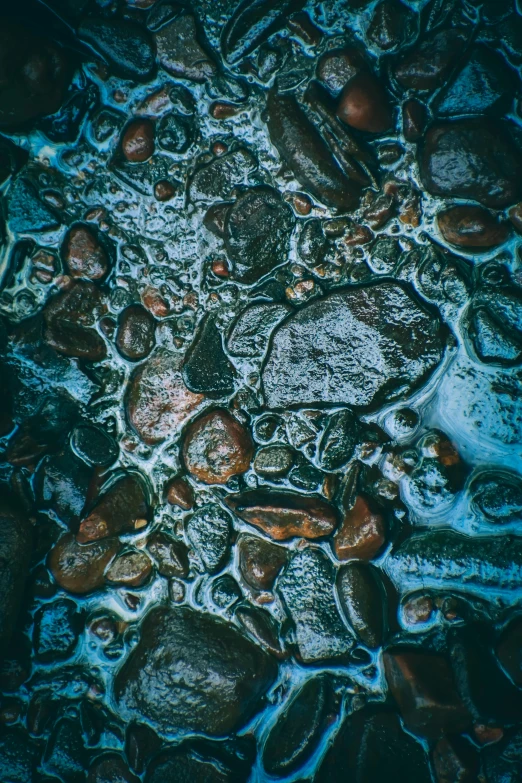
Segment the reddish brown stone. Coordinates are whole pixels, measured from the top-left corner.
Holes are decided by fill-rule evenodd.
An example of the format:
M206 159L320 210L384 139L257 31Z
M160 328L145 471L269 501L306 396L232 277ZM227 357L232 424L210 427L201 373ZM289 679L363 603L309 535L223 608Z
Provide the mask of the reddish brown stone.
M414 649L390 651L385 652L383 658L387 682L392 695L397 703L406 727L413 732L428 737L436 737L443 732L461 733L470 725L470 716L463 703L458 695L456 685L449 662L441 655L420 652Z
M152 121L148 119L136 119L129 124L125 130L122 139L121 146L124 157L130 162L143 162L149 159L153 155L155 147L154 136L154 125Z
M144 307L150 311L155 316L159 318L167 316L170 312L170 308L167 301L155 287L147 286L142 293L141 297Z
M78 543L84 543L116 535L122 532L129 532L147 526L148 509L142 484L135 476L125 476L112 485L95 505L92 512L81 522L77 536Z
M415 624L424 623L428 621L432 615L434 608L432 599L428 596L414 596L403 605L404 617L409 624Z
M415 99L410 99L403 105L403 132L406 140L412 142L417 141L422 137L427 121L427 114L425 106Z
M65 355L91 361L100 361L105 358L107 351L104 340L96 330L95 325L98 318L106 313L106 307L99 289L90 282L80 281L74 283L61 293L49 300L44 310L44 318L46 326L45 337L49 345L57 351Z
M348 125L359 130L374 133L382 133L391 128L393 119L388 97L383 87L376 77L369 73L361 72L353 77L346 85L340 97L337 112L339 119Z
M226 120L238 114L242 107L240 106L222 101L216 101L210 105L209 113L215 120Z
M298 495L293 493L254 491L228 497L226 502L240 518L260 529L274 540L287 540L297 536L309 539L315 539L330 535L338 524L335 509L330 504L319 498Z
M171 505L180 507L185 510L192 508L194 501L194 494L192 488L188 482L181 477L177 477L168 482L166 489L167 500Z
M370 560L376 556L386 542L386 524L383 515L375 509L369 498L359 494L356 499L353 507L346 511L342 522L334 537L334 550L337 558L342 561L353 559Z
M469 205L453 207L437 215L437 221L439 229L447 242L458 247L481 248L486 249L495 247L505 242L509 235L509 226L505 223L501 223L489 212L481 207Z
M299 214L305 216L311 213L312 207L312 203L310 199L306 194L300 193L295 193L293 196L293 203L295 211Z
M187 546L181 541L175 539L160 532L155 532L149 539L147 546L148 550L158 564L158 571L162 576L169 577L179 577L186 578L189 572L189 563Z
M83 225L76 225L71 228L66 237L62 246L62 256L71 276L87 278L94 281L103 278L109 270L109 262L105 250L90 227Z
M155 338L155 323L149 311L139 304L131 305L121 312L118 318L118 325L116 337L116 345L121 355L132 361L140 360L148 356L154 346Z
M130 424L143 441L149 444L153 444L161 442L174 433L194 412L202 403L204 399L203 395L190 392L184 384L176 357L166 352L159 352L154 355L144 364L139 367L131 379L127 402L127 414Z
M66 534L59 540L50 553L48 565L57 583L64 589L75 594L84 594L100 588L104 585L104 573L108 565L113 559L121 548L121 544L117 538L109 538L84 545L78 543L73 534Z
M176 190L173 184L167 180L160 180L155 184L154 189L154 194L156 199L161 202L169 201L175 194Z
M185 434L182 451L185 464L190 473L203 482L209 484L225 484L230 477L245 472L249 467L253 455L254 447L248 430L227 411L223 409L217 409L203 415L190 425Z
M287 550L257 537L245 535L240 538L238 543L239 567L242 575L246 582L256 590L265 591L271 590L277 577L287 560Z

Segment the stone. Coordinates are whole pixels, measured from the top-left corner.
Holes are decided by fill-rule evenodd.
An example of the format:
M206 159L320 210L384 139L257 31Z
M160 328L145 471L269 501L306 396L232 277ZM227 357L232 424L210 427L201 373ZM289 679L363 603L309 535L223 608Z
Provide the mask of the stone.
M155 62L155 53L152 39L147 30L137 23L126 19L110 19L103 17L90 16L82 20L78 28L78 38L87 44L108 63L113 73L121 78L139 81L147 81L153 74Z
M35 485L38 508L42 510L52 509L62 521L66 523L71 529L76 529L81 518L86 502L92 478L92 470L68 448L61 453L47 456L41 461L35 474Z
M60 599L45 605L36 613L33 635L33 646L36 658L45 663L49 663L68 659L76 648L80 632L83 624L75 603L68 599Z
M95 85L87 83L82 89L69 89L64 102L57 112L40 120L38 124L39 128L50 141L58 144L63 143L73 143L78 140L85 118L97 108L99 100L99 90Z
M371 648L376 648L382 645L387 628L387 606L386 595L379 571L374 567L362 562L353 561L340 568L337 577L337 592L340 604L348 623L365 645Z
M352 458L359 435L357 419L351 410L344 410L333 414L328 421L319 443L318 453L319 463L322 469L328 471L334 471L343 467Z
M74 278L85 278L92 281L96 281L105 277L109 270L109 259L107 253L97 235L89 225L76 224L68 231L61 248L62 257L69 274Z
M290 207L276 190L264 186L243 190L227 212L224 225L224 241L228 256L233 263L232 276L241 282L249 284L256 282L262 277L272 271L277 266L287 261L289 249L289 241L294 225L294 218Z
M422 40L403 54L395 68L395 77L401 86L406 89L427 90L431 91L442 85L455 66L462 53L467 38L466 29L457 27L432 31Z
M33 531L24 514L10 504L5 496L0 504L0 650L5 651L17 626L17 622L22 603L26 581L29 575L29 568L33 544Z
M261 490L252 490L239 495L229 495L226 502L241 519L258 528L274 540L287 540L297 536L313 540L330 535L337 525L337 515L334 507L322 499L288 492L276 492Z
M229 574L225 574L212 582L211 591L211 597L215 606L222 610L228 610L242 598L241 588L233 577Z
M514 617L502 631L496 643L495 649L498 660L513 682L518 686L522 686L522 618Z
M493 362L498 365L510 366L520 363L522 356L522 290L511 281L507 280L498 285L486 283L475 291L468 314L469 336L477 354L483 362Z
M53 774L57 775L60 780L66 780L71 783L82 783L85 779L85 773L88 763L89 752L85 746L81 724L78 719L74 720L68 717L63 717L58 720L53 729L48 741L45 752L44 761L45 770Z
M323 404L375 407L380 401L396 399L407 394L426 379L441 361L444 345L444 336L438 316L428 311L403 287L391 282L384 282L375 285L339 291L305 305L275 330L262 374L264 394L269 408ZM382 319L382 313L387 313L387 319Z
M176 477L168 482L166 489L167 500L171 505L180 507L185 510L192 508L194 501L194 494L191 486L183 477Z
M333 690L330 680L323 675L308 680L292 697L280 715L265 740L262 757L265 770L272 776L283 777L293 772L305 763L315 751L327 726L333 710Z
M203 415L190 424L184 435L182 450L183 460L188 471L197 479L206 484L224 484L233 476L243 473L248 470L253 455L254 447L250 434L246 428L225 409L216 409Z
M26 783L34 778L38 761L38 749L20 727L4 729L0 737L0 768L3 778L10 783Z
M221 333L217 328L215 316L208 314L202 321L191 346L185 357L183 368L183 379L189 390L194 393L218 396L229 395L234 391L235 370L224 352Z
M522 482L517 473L499 472L481 472L470 481L469 490L473 507L479 511L488 521L494 524L504 524L520 520L522 516Z
M257 474L268 479L275 479L280 478L287 474L294 464L294 454L291 448L284 445L271 445L260 449L255 456L254 464L254 468Z
M154 184L154 195L157 200L161 202L166 202L173 198L176 192L176 188L174 184L167 180L160 180Z
M256 536L243 535L239 538L237 546L240 572L247 583L256 590L263 591L271 590L277 577L288 560L288 553L286 549Z
M336 557L341 561L353 559L370 560L376 556L386 543L387 535L387 524L384 516L368 496L358 494L352 507L345 512L341 523L334 536L333 547Z
M211 202L215 199L224 199L230 196L235 187L248 184L252 175L259 165L251 151L241 147L214 158L205 165L200 166L196 171L189 184L189 195L192 201Z
M121 141L121 151L126 160L132 163L144 162L151 158L154 153L155 148L154 135L154 125L152 121L148 119L137 119L130 122L124 130Z
M441 732L460 733L469 728L471 717L457 691L456 684L449 662L442 656L413 649L389 650L384 653L384 666L388 686L398 706L406 727L411 731L427 737L436 738Z
M186 530L189 541L201 559L206 570L211 574L219 572L228 560L230 553L230 547L232 531L232 519L229 513L216 504L207 504L196 511L186 522Z
M101 361L106 357L107 351L105 341L95 328L98 318L106 313L106 305L101 292L93 283L85 281L78 281L65 291L51 298L43 311L45 324L45 339L50 346L63 355L94 362Z
M105 577L108 583L112 584L123 585L129 587L140 587L148 581L152 571L152 564L146 553L138 550L128 550L115 558L110 565L106 573Z
M142 481L133 473L123 476L113 483L109 487L95 503L90 513L81 521L77 535L77 541L82 544L142 528L146 525L149 514L149 509L145 491Z
M166 781L201 781L207 783L228 783L234 779L241 783L245 783L246 777L233 778L231 769L214 759L202 756L201 752L195 752L190 748L181 747L166 749L156 756L148 767L145 779L145 783L166 783Z
M64 99L72 74L72 69L67 57L66 51L47 38L32 33L26 27L4 18L0 35L0 70L3 74L2 85L0 89L0 129L15 129L40 116L51 114L57 111Z
M268 0L262 0L253 6L249 3L240 3L229 18L223 30L221 38L221 48L226 61L230 63L236 63L255 49L273 33L285 26L289 14L300 10L304 4L301 0L283 0L276 5Z
M18 176L11 185L8 192L7 205L7 214L9 225L12 231L22 234L29 233L39 233L54 230L61 225L62 219L56 210L41 199L33 182L22 176Z
M233 626L208 614L204 614L187 607L166 608L159 607L151 610L142 623L140 641L127 658L115 679L115 696L123 720L146 719L159 731L204 733L211 736L222 736L241 728L260 707L261 699L273 683L277 673L275 661L242 636Z
M469 205L459 205L438 213L437 218L438 227L444 239L449 243L458 247L482 250L486 250L498 246L506 241L510 233L509 224L499 221L496 216L481 207Z
M118 446L109 434L99 427L89 424L79 424L73 431L71 435L71 445L74 451L87 465L105 467L115 462L119 454Z
M278 626L271 614L267 611L260 608L253 608L247 605L241 605L236 608L234 615L248 635L260 646L276 658L282 660L288 658L288 652L283 649L279 636L279 631Z
M272 90L269 94L267 103L268 119L268 129L270 138L286 165L290 168L301 185L310 191L312 196L327 205L343 211L351 210L358 205L360 193L360 184L348 178L335 161L328 146L302 109L295 98L287 94L281 95Z
M162 743L161 739L149 725L142 723L130 723L126 729L125 754L133 771L139 775L143 773L149 761L157 754L161 747Z
M119 754L113 753L105 753L100 756L90 765L87 777L87 783L139 783L139 779L132 773L123 758Z
M478 779L479 767L479 756L473 745L464 738L457 736L439 738L432 752L432 760L437 783L471 783Z
M403 105L403 133L406 140L412 142L418 141L422 138L427 122L427 111L425 105L414 99L410 99Z
M201 405L204 399L203 395L191 392L184 383L179 365L179 360L174 355L163 350L157 352L134 372L130 381L126 402L126 410L129 423L144 442L152 445L163 441L178 431L187 420Z
M508 206L518 199L520 187L521 157L505 127L496 121L478 118L434 124L427 132L419 156L421 178L425 188L433 195L477 200L486 206L497 209Z
M189 570L189 563L187 547L183 542L175 539L159 531L155 531L150 537L147 543L147 549L157 563L158 573L162 576L169 578L174 577L178 577L187 578Z
M370 705L355 712L344 720L339 731L321 763L315 778L315 783L343 783L348 780L352 780L356 783L381 783L386 780L404 783L431 783L432 779L423 747L403 730L396 714L381 707Z
M287 566L278 579L276 588L283 601L295 626L295 640L298 659L305 664L332 662L341 663L347 661L350 652L354 645L354 637L348 630L341 618L334 596L335 571L331 562L322 550L310 547L294 552Z
M107 538L87 544L79 544L73 534L64 534L54 546L50 553L48 560L48 566L54 578L60 587L74 594L82 595L101 588L105 585L104 575L106 568L121 549L121 544L117 538Z
M399 0L382 0L374 9L367 31L367 39L376 47L384 52L390 52L405 44L415 31L415 15L410 8Z
M155 35L159 64L171 75L198 83L204 83L212 77L216 70L216 66L197 41L197 34L195 20L192 15L187 14L179 17L161 28Z
M131 361L137 361L146 358L153 349L155 342L155 321L151 314L142 305L134 304L124 309L119 315L116 336L116 346L123 357Z
M335 95L339 93L350 79L359 72L366 69L366 64L360 50L353 48L331 50L322 55L318 62L317 69L317 78L327 87L329 91Z

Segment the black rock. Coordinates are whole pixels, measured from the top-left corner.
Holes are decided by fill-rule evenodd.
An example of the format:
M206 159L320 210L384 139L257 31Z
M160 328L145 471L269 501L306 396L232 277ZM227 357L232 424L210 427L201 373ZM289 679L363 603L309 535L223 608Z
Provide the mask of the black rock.
M15 628L23 597L25 585L28 574L32 549L33 533L30 525L23 514L8 503L5 487L0 484L0 493L4 493L4 498L0 502L0 659L7 650L7 646Z
M94 17L88 17L81 22L78 28L78 36L80 40L91 46L94 51L108 62L115 74L123 78L134 79L138 81L146 81L153 73L155 62L155 55L153 42L149 33L139 25L128 20L110 19Z
M7 211L9 223L11 230L19 234L43 232L58 228L62 221L55 211L39 199L38 193L34 185L26 178L19 176L10 187L7 204Z
M4 730L0 734L0 775L2 780L11 783L27 783L34 780L35 769L37 761L37 748L22 730L16 728Z
M188 389L193 392L214 395L228 395L234 391L234 384L235 372L223 349L222 337L216 325L215 318L211 315L207 315L202 322L186 357L183 367L183 378Z
M39 123L39 127L49 140L56 143L70 143L77 140L85 117L94 110L98 101L98 89L91 84L71 93L61 108L59 112L46 118Z
M92 474L92 470L68 448L63 453L45 457L39 466L35 476L35 482L38 505L40 509L52 509L60 519L72 528L79 523L86 501Z
M71 445L75 452L87 465L104 467L111 464L118 458L119 450L118 446L109 434L99 427L91 424L80 424L74 430L71 435Z
M358 421L352 411L344 410L333 414L329 419L326 427L320 439L318 456L321 467L327 471L337 470L345 465L353 455L358 438Z
M186 524L187 535L190 542L200 557L208 573L216 573L222 568L228 559L230 552L230 545L232 530L232 517L219 506L214 504L207 504L193 514Z
M79 719L62 718L55 725L47 744L44 760L44 766L47 771L57 776L68 783L83 783L88 762L88 751L85 746L82 734L82 728Z

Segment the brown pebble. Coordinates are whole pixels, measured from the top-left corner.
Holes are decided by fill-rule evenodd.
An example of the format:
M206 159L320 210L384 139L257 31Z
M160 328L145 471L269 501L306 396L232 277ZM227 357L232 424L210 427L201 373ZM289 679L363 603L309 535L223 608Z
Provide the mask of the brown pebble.
M406 140L412 142L418 141L422 137L427 121L427 114L425 106L415 99L410 99L403 105L403 132Z
M377 78L368 72L361 72L354 76L346 85L341 94L337 109L337 117L346 124L359 130L374 133L383 133L392 126L393 118L388 97L383 87Z
M358 495L353 506L346 512L342 522L334 537L334 550L337 558L342 561L353 559L370 560L376 556L386 542L386 525L383 515L374 508L370 499L362 495Z
M217 409L203 415L190 425L185 434L182 453L185 464L190 473L203 482L209 484L224 484L233 476L244 472L249 468L254 449L251 437L247 429L225 409Z
M141 305L135 304L126 308L119 314L116 338L116 345L120 354L125 358L134 361L140 360L148 356L154 346L155 340L155 324L150 312Z
M130 532L141 528L147 524L146 519L148 512L144 489L140 480L131 475L121 478L109 487L97 501L89 514L81 522L77 535L77 541L82 544L118 534L122 532Z
M218 277L227 278L230 276L230 272L227 260L221 259L217 259L212 262L211 267L213 274Z
M148 556L143 552L136 550L123 553L114 559L106 574L106 578L109 583L124 585L130 587L139 587L147 581L152 571L152 564Z
M48 565L55 580L63 589L75 594L84 594L100 588L104 585L104 573L106 568L121 548L121 542L116 538L108 538L88 544L79 544L71 532L61 537L50 553Z
M107 644L115 640L118 633L117 623L110 617L105 616L96 618L90 623L89 628L90 633L104 643Z
M306 194L300 193L295 193L292 199L294 208L297 213L304 216L310 214L312 207L312 203L310 199Z
M304 496L288 492L270 492L262 490L252 490L239 495L231 495L225 501L241 519L258 528L275 540L287 540L294 537L300 537L313 540L330 535L337 525L337 517L334 507L322 499L310 496Z
M223 155L224 154L228 151L228 147L225 143L221 142L215 142L212 146L212 151L214 155L219 156Z
M483 724L475 724L473 727L473 732L480 745L483 746L493 744L498 742L504 737L504 732L502 728Z
M241 106L222 101L214 101L210 107L209 112L212 117L217 120L225 120L235 116L241 111Z
M174 185L168 180L160 180L155 184L154 189L154 194L156 199L161 202L170 201L168 200L172 199L176 192Z
M243 535L238 541L239 566L242 576L249 585L258 591L269 591L273 586L274 582L287 560L288 554L286 549L255 536Z
M121 145L124 157L130 162L143 162L149 159L153 155L155 147L154 136L154 125L152 121L148 119L137 119L130 122L123 134Z
M403 608L405 620L410 624L415 624L427 622L430 618L433 612L433 600L428 596L416 596L405 603Z
M166 487L166 492L167 500L171 505L180 507L185 510L192 508L194 501L194 494L191 486L183 477L176 477L169 481Z
M92 229L85 225L76 225L71 228L64 241L61 250L63 259L72 278L80 277L89 279L94 281L103 278L109 270L109 261L105 250Z
M147 545L147 549L158 564L158 571L162 576L169 577L187 577L189 570L188 547L181 541L173 538L161 532L155 532L149 539Z
M495 247L505 242L509 235L509 227L506 223L502 223L491 213L480 206L464 205L453 207L437 215L437 223L442 235L447 242L457 247L486 249Z

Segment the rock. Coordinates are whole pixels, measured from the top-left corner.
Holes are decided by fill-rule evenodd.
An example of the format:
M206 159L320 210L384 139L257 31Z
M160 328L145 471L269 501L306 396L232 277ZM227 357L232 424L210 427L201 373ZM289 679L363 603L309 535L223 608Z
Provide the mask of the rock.
M509 224L501 222L489 212L481 207L469 205L459 205L438 213L437 218L438 227L444 239L449 243L458 247L488 250L487 249L498 246L506 241L510 233Z
M73 534L66 534L60 538L51 551L48 560L48 565L57 583L64 589L74 594L84 594L103 587L105 570L121 548L121 544L117 538L108 538L85 545L78 544Z
M233 263L232 276L241 282L249 284L255 282L281 264L287 261L289 249L289 241L294 225L294 221L291 209L278 192L265 186L244 190L229 209L226 216L224 226L224 241L228 256Z
M175 185L167 180L159 180L154 186L154 195L157 200L161 202L165 202L170 200L176 193L176 189Z
M379 401L393 399L407 394L427 377L441 361L444 344L440 321L436 315L428 312L407 290L393 282L384 282L376 285L339 291L305 305L275 330L262 374L265 398L270 408L284 408L291 405L337 404L362 407L375 406ZM387 319L382 319L382 313L387 313Z
M186 468L194 477L206 484L224 484L233 476L243 473L248 470L253 455L254 447L250 434L246 428L225 409L216 409L203 415L190 424L184 435L182 453Z
M0 644L0 659L6 650L17 624L18 615L21 607L26 581L29 574L29 567L32 550L33 533L30 525L23 514L9 504L5 495L0 504ZM4 487L1 492L6 492Z
M154 153L155 146L154 137L154 125L152 121L148 119L137 119L130 122L127 126L122 136L121 145L121 151L126 160L132 163L143 162L151 158Z
M473 48L468 60L462 68L438 95L434 105L438 116L444 118L459 115L481 115L489 112L498 116L508 110L520 85L515 71L509 67L502 56L480 44Z
M334 662L345 662L354 644L353 636L346 628L340 616L334 597L335 571L330 561L320 549L309 547L302 550L296 550L277 583L277 590L284 602L295 627L295 634L298 656L303 663Z
M79 39L89 45L93 51L107 61L114 74L125 79L132 79L138 81L146 81L153 75L155 60L155 55L153 43L150 35L142 26L129 20L112 19L91 16L83 20L78 27L78 35Z
M106 572L106 579L108 583L122 585L129 587L139 587L148 581L152 570L152 564L146 553L136 550L128 550L114 559Z
M423 135L427 122L427 112L425 106L415 99L410 99L403 105L403 133L406 140L411 142L418 141Z
M358 49L352 48L336 49L328 51L322 55L318 62L317 69L317 77L328 89L332 93L336 95L340 92L349 80L359 72L365 70L367 66L361 53Z
M298 181L316 198L329 206L345 211L355 208L359 202L360 184L347 178L334 159L326 143L299 105L294 97L287 94L279 95L272 90L269 94L267 103L268 117L268 128L271 140L285 163L293 172Z
M184 384L177 357L163 350L158 352L145 363L138 368L131 377L126 403L127 417L132 427L144 442L151 444L160 443L179 429L200 406L204 399L203 395L191 392Z
M26 783L34 779L38 757L38 749L31 741L27 735L20 727L4 729L0 737L0 768L3 778L10 783Z
M427 132L419 158L422 183L431 194L445 197L472 198L491 208L502 208L516 201L519 195L521 165L520 156L504 126L492 121L477 118L433 125Z
M390 52L402 45L411 37L414 32L416 17L410 8L399 0L384 0L375 7L366 33L368 41L383 52Z
M385 568L393 582L401 592L424 588L464 589L468 592L511 591L522 572L522 549L517 538L503 535L493 536L470 537L448 530L441 529L412 536L391 552L386 561Z
M337 590L339 601L348 622L364 644L371 648L376 648L382 645L387 627L387 616L386 595L379 571L372 566L359 562L350 562L339 570L337 578Z
M99 90L95 85L88 82L84 87L76 90L70 88L63 104L58 112L39 121L38 127L50 141L58 144L63 143L73 143L78 140L86 116L92 114L97 107L99 100Z
M180 476L169 481L166 487L166 491L167 501L172 505L178 506L186 511L193 507L194 500L194 494L192 488L188 482Z
M195 20L191 14L183 15L161 28L155 35L159 64L171 75L198 83L203 83L212 77L216 69L215 65L197 41Z
M439 739L432 752L432 760L437 783L450 783L454 780L458 783L471 783L478 779L479 767L479 759L477 751L469 741L459 736L452 736Z
M255 589L261 591L271 590L276 579L287 560L288 554L286 549L254 536L243 535L239 538L237 546L239 558L239 569L246 582Z
M277 479L287 474L294 464L294 454L291 448L284 445L272 445L260 449L257 453L254 462L254 468L257 474L268 479Z
M65 449L61 454L46 456L40 463L35 474L35 486L38 509L52 509L62 521L66 523L71 529L77 529L80 520L85 506L92 477L92 470L69 449Z
M482 361L508 366L520 363L522 356L522 290L508 279L499 285L486 284L477 288L473 297L468 313L469 335L477 354Z
M386 780L404 783L431 783L432 779L426 757L422 746L403 730L397 716L381 707L367 706L346 718L324 758L315 777L315 783L343 783L347 780L352 780L356 783L381 783Z
M88 424L79 424L73 431L71 437L71 445L74 451L87 465L93 466L105 467L115 462L119 454L119 450L117 445L109 434L102 429L94 425Z
M467 34L464 28L454 27L449 29L435 30L429 34L401 57L395 69L395 77L401 86L407 89L426 90L432 91L444 83L462 54L463 47L466 42Z
M262 0L253 4L249 2L240 3L228 20L223 30L221 38L221 46L224 57L230 63L235 63L254 50L273 33L285 25L289 15L299 10L305 4L300 0L283 0L275 5L268 0Z
M207 504L194 513L187 521L186 528L188 539L200 557L207 571L212 574L221 570L229 558L232 529L232 517L217 504Z
M517 686L522 685L522 618L515 616L503 630L499 637L495 648L498 659L503 668Z
M178 114L170 113L160 119L157 124L157 140L160 147L169 152L177 154L184 154L190 147L194 140L196 133L193 119L182 114Z
M70 288L50 299L43 312L45 324L45 339L50 346L60 353L72 357L94 362L103 360L107 353L106 345L102 337L96 330L95 326L98 318L106 313L106 306L101 293L95 285L89 282L77 281Z
M261 530L275 540L287 540L297 536L313 540L330 535L337 525L337 517L334 507L322 499L288 492L275 492L260 490L252 490L239 495L231 495L226 499L227 505L232 508L235 514L245 521Z
M168 781L182 780L191 781L201 781L207 783L228 783L234 779L231 770L211 758L205 758L198 752L194 753L190 748L186 749L182 747L172 748L162 751L149 765L145 779L146 783L164 783ZM238 782L244 783L245 779L242 775Z
M65 51L47 38L35 35L23 26L10 21L4 17L0 34L0 70L3 74L0 92L0 128L15 129L38 117L56 112L64 99L72 74L72 70Z
M522 482L519 475L512 473L500 472L483 472L474 477L470 483L469 488L472 504L488 521L494 524L504 524L520 520L522 516Z
M233 577L229 574L226 574L214 580L211 587L211 597L214 604L218 609L225 610L229 609L242 598L241 588Z
M230 395L234 390L235 371L224 351L221 334L216 325L215 315L207 314L201 323L191 346L185 358L183 366L183 378L187 387L192 392L219 396Z
M352 507L345 512L340 526L334 535L333 546L337 559L342 561L352 559L371 560L376 556L386 543L387 533L387 524L383 515L370 498L364 495L358 495Z
M119 314L116 338L116 345L121 355L128 360L137 361L147 357L155 345L155 321L151 314L141 305L135 304L126 308Z
M150 536L147 545L147 549L157 563L159 574L167 578L176 577L187 578L189 570L189 563L187 547L183 542L175 539L161 532L157 531Z
M353 455L358 438L358 422L351 410L343 410L333 414L329 419L319 443L318 455L321 468L327 471L335 471L346 465Z
M251 176L258 166L257 160L249 150L243 148L239 148L215 158L209 163L197 169L189 184L189 196L192 201L203 201L208 203L216 199L223 199L228 198L235 186L247 185Z
M293 772L305 763L315 751L327 726L333 710L333 690L330 680L324 675L309 679L293 696L278 718L268 735L263 750L263 766L270 776L283 777Z
M61 224L62 220L57 211L40 199L39 194L33 182L22 176L18 176L12 183L8 191L7 206L7 214L9 225L12 231L22 234L44 232L58 228Z
M222 736L242 727L260 706L261 699L275 679L277 671L275 662L252 643L240 635L234 627L210 615L199 613L188 607L165 608L161 607L149 611L142 624L140 642L132 651L115 678L115 694L123 720L146 719L159 731L204 733L213 736Z
M71 656L77 645L79 634L83 624L75 603L68 599L59 599L51 603L45 605L36 613L33 635L33 644L35 655L40 661L47 663L65 660Z
M68 717L63 717L55 725L47 743L44 760L45 769L52 774L57 775L60 780L66 780L71 783L82 783L85 779L85 771L88 765L88 759L89 753L84 743L81 724L78 719L74 720Z
M139 775L143 773L149 761L157 754L161 747L162 741L149 725L141 723L131 723L126 729L125 754L133 771Z
M61 254L69 274L74 278L85 278L95 282L105 277L110 268L108 255L98 237L90 226L76 223L68 232L61 247Z
M139 783L139 779L131 772L123 758L119 754L113 753L105 753L100 756L91 764L87 777L87 783Z
M77 541L81 544L135 530L146 526L149 513L147 499L142 481L134 474L129 474L120 478L112 484L96 502L88 515L81 522L77 535Z
M456 684L449 663L443 656L419 651L415 649L410 649L385 651L383 659L386 677L390 691L397 703L406 727L411 731L427 737L436 738L441 732L460 733L470 726L470 716L456 689Z

